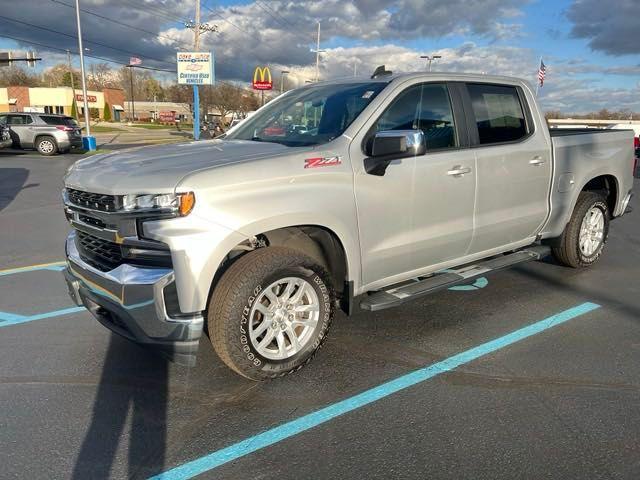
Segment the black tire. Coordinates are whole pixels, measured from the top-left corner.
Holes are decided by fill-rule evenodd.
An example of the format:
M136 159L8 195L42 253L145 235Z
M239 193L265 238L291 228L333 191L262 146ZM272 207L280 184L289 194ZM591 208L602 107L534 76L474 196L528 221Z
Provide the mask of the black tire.
M606 198L602 193L586 191L580 193L570 220L559 240L559 245L553 247L552 252L557 261L563 265L575 268L586 267L595 263L600 257L602 253L608 237L610 216ZM600 243L592 254L586 255L582 250L580 246L580 232L583 221L585 217L593 208L599 208L602 212L604 221L603 236Z
M51 136L42 136L37 139L36 146L37 151L42 155L47 156L55 155L58 151L57 141Z
M323 267L310 257L296 250L283 247L265 247L246 254L235 262L223 275L214 290L208 309L208 333L214 349L223 362L236 372L252 380L259 381L275 378L297 371L309 362L326 339L333 318L335 295L329 275ZM264 289L276 282L287 277L295 277L306 281L315 291L319 304L319 314L316 326L311 330L307 340L299 351L286 359L274 360L261 355L251 339L249 332L249 322L254 322L254 318L250 318L252 307L256 304Z

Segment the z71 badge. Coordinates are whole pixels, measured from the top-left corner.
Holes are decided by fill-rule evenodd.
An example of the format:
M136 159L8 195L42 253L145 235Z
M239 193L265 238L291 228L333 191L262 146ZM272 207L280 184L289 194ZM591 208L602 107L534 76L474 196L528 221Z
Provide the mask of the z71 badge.
M305 163L304 168L314 168L339 165L341 164L341 156L334 156L332 157L320 157L305 159Z

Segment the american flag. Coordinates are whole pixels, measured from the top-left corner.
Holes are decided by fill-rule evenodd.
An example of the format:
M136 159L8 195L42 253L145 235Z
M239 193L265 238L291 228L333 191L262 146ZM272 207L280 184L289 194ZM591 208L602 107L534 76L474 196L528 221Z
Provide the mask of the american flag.
M541 87L543 86L546 73L546 67L542 60L540 62L540 66L538 72L538 76L539 86Z
M142 64L142 60L140 58L136 57L130 57L129 65L140 65Z

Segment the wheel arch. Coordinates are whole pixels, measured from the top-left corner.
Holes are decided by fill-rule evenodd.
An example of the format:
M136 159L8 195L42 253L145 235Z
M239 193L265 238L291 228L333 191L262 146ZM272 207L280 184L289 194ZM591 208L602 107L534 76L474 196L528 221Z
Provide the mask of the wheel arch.
M249 235L244 228L243 233L248 237L232 248L225 256L213 276L208 297L210 299L221 277L232 264L247 253L256 249L272 246L282 246L291 248L301 252L313 258L328 271L333 281L333 286L340 303L340 308L348 314L352 311L354 286L357 275L359 263L347 246L344 236L340 236L334 228L319 224L306 224L302 223L282 226L264 230L254 229Z

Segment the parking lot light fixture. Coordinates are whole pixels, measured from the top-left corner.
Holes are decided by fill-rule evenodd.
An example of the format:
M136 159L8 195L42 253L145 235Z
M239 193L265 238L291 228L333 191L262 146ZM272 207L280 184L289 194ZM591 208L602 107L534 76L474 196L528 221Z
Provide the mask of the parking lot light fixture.
M440 55L430 55L432 56L426 55L421 55L420 58L422 59L426 59L427 61L428 69L429 73L431 70L432 62L437 59L441 59L443 57Z

